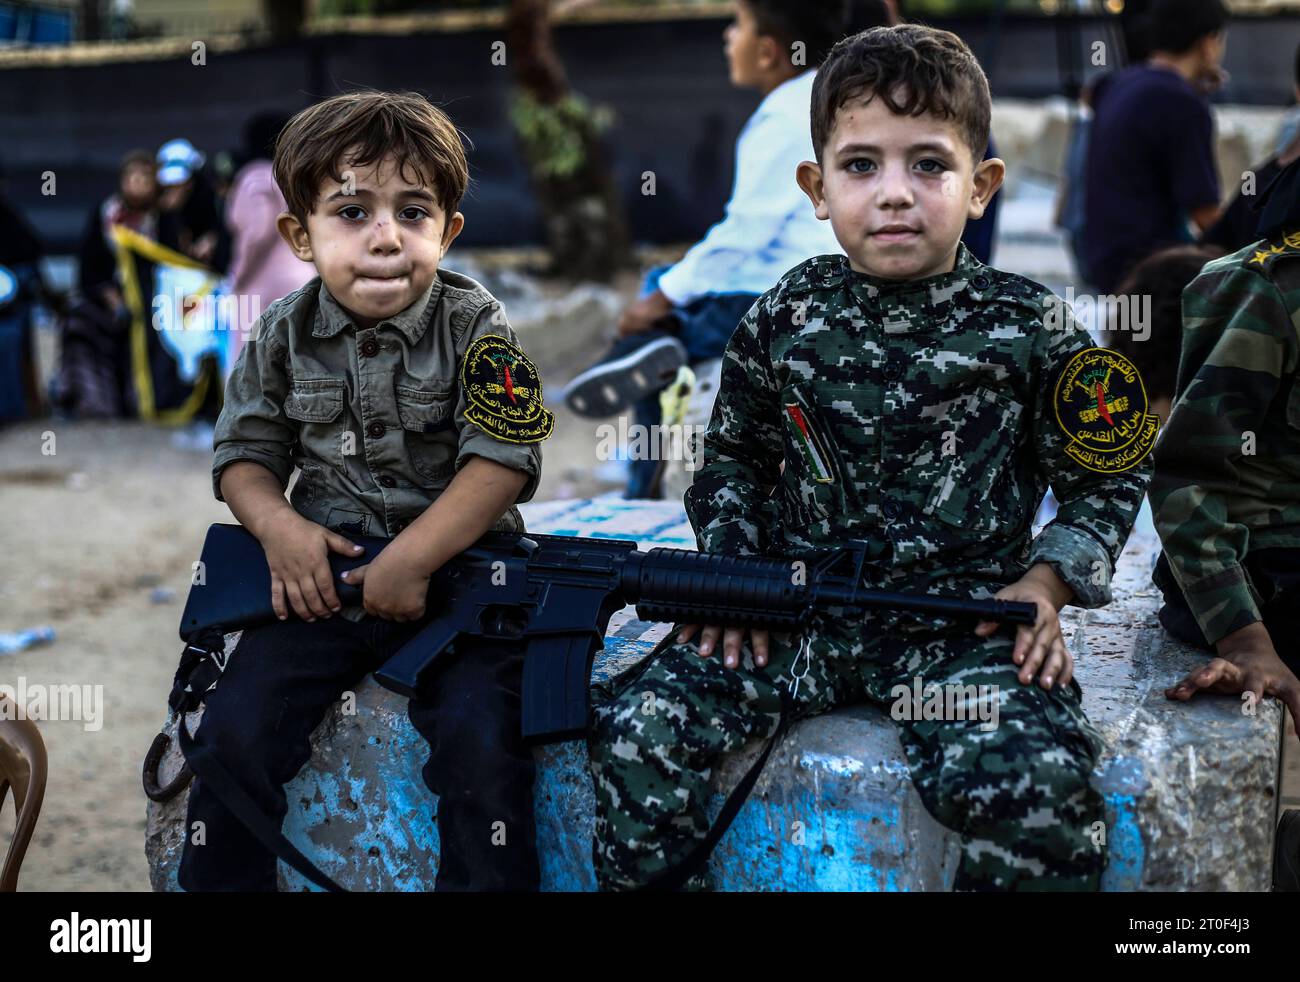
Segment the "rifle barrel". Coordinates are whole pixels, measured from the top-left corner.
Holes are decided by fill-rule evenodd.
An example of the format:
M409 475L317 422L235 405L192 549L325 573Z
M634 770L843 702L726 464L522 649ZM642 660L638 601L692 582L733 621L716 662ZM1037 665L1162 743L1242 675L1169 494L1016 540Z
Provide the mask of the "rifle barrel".
M984 620L1030 625L1036 622L1036 608L1033 604L993 599L979 599L893 592L867 589L845 589L832 586L821 591L822 598L831 605L912 611L917 613L956 618L978 618Z
M639 614L646 619L709 623L730 617L734 622L777 626L801 624L815 607L835 606L899 610L952 618L970 618L1033 625L1036 615L1035 605L1002 600L936 596L875 590L830 577L820 581L811 567L788 560L754 556L735 556L656 547L645 553L630 553L623 568L622 583L625 599L638 605Z

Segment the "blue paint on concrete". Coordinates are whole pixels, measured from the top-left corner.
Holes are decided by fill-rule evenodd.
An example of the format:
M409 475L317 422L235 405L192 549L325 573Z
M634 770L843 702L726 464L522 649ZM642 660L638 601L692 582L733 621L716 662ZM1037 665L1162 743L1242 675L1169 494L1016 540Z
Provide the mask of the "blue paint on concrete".
M592 892L596 887L591 854L594 819L594 798L587 766L586 747L580 742L575 741L547 748L542 753L535 790L541 884L543 891Z
M1140 760L1124 755L1118 755L1109 761L1100 774L1094 774L1094 785L1102 792L1106 809L1106 841L1108 860L1101 884L1103 891L1134 891L1140 889L1146 863L1145 846L1137 813L1138 802L1149 787L1149 781Z
M1141 889L1143 872L1145 867L1145 849L1137 814L1137 799L1131 795L1110 794L1105 796L1108 825L1107 841L1108 861L1101 883L1101 889L1108 892L1133 891Z
M807 787L795 787L771 799L753 798L742 808L710 865L718 889L744 891L897 891L902 889L898 875L901 860L908 852L908 842L902 830L898 804L874 799L849 800L831 792L824 783L818 793ZM722 795L714 796L714 807L721 806Z

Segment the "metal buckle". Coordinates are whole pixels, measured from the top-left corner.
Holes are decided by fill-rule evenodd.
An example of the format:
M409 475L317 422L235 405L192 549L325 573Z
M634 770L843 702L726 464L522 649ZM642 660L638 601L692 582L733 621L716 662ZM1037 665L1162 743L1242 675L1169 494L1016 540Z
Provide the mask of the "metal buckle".
M211 657L221 672L224 673L230 653L223 647L219 649L215 648L207 648L198 646L192 643L186 643L185 651L193 651L204 657Z

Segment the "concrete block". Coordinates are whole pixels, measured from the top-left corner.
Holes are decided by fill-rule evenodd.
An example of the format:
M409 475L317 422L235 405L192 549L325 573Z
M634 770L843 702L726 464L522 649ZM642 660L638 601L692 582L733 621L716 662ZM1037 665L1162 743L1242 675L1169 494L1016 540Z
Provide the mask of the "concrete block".
M1235 697L1202 697L1186 705L1167 702L1162 691L1202 661L1200 655L1167 639L1154 619L1159 596L1148 583L1154 543L1135 538L1119 565L1115 604L1101 611L1067 610L1064 623L1089 712L1109 747L1092 778L1106 799L1110 862L1102 884L1107 890L1266 890L1268 886L1277 802L1281 715L1277 702L1265 701L1249 716ZM950 888L958 857L956 837L930 818L912 787L893 723L877 708L857 705L800 723L772 757L759 784L712 860L715 886L729 890L926 890ZM331 714L313 735L313 758L289 786L285 835L345 887L359 890L429 890L433 885L439 845L432 816L437 804L419 778L427 749L405 717L404 701L369 681L356 692L356 715ZM591 847L593 800L583 744L571 742L538 750L537 812L544 890L592 890ZM691 547L695 541L679 505L603 499L526 505L525 517L532 531L635 539L641 543ZM146 846L155 890L174 890L186 798L184 794L166 805L150 803ZM593 677L597 684L641 658L668 628L638 621L630 609L615 615ZM753 745L727 759L716 775L713 805L716 810L759 748ZM283 888L308 889L302 877L280 865ZM162 772L164 781L180 763L174 746Z

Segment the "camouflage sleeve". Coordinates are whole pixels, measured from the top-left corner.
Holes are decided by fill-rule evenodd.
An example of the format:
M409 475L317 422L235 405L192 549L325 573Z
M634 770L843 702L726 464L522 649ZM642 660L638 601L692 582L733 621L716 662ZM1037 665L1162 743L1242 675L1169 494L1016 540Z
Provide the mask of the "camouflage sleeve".
M1151 464L1149 453L1134 466L1117 472L1093 469L1065 451L1071 440L1058 418L1055 402L1058 382L1076 354L1095 347L1087 333L1074 320L1069 308L1062 305L1064 317L1059 329L1045 328L1041 333L1033 436L1038 463L1060 505L1054 519L1033 539L1028 564L1047 563L1074 592L1073 604L1087 608L1101 607L1112 600L1111 583L1115 565L1134 524L1150 478Z
M783 449L778 408L779 393L765 339L771 330L764 298L759 299L740 322L724 353L720 388L703 442L702 464L685 496L685 506L701 551L737 554L767 554L775 515L771 492L779 478Z
M1270 450L1252 446L1256 438L1265 439L1267 411L1278 394L1283 374L1294 371L1297 357L1293 318L1277 286L1263 275L1238 263L1206 270L1183 293L1184 351L1179 370L1180 393L1156 452L1156 472L1151 491L1154 519L1173 573L1205 637L1212 642L1261 619L1259 607L1241 563L1249 547L1249 527L1243 520L1249 499L1268 498L1261 487L1243 495L1243 465L1245 453Z

